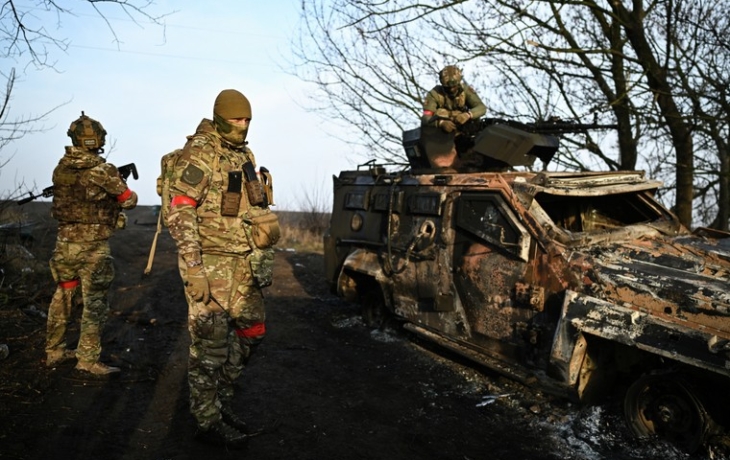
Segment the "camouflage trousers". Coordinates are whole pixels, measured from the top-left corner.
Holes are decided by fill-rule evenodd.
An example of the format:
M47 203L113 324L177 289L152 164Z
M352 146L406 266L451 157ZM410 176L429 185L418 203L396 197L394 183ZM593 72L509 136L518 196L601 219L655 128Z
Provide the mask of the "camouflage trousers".
M67 345L66 330L72 314L73 299L80 289L83 302L83 310L81 318L79 342L75 353L80 362L97 362L101 353L101 335L108 316L108 291L115 274L110 248L107 240L100 241L75 243L71 242L57 241L50 263L50 267L54 280L58 285L49 307L47 322L46 343L46 352L65 349Z
M241 374L250 355L265 335L265 311L263 293L252 277L249 255L235 257L203 254L203 262L211 292L211 299L208 304L195 301L186 294L188 305L188 327L191 339L188 367L188 379L190 390L190 408L200 427L204 429L221 419L220 408L234 397L234 383ZM186 266L180 257L179 266L181 277L185 280Z

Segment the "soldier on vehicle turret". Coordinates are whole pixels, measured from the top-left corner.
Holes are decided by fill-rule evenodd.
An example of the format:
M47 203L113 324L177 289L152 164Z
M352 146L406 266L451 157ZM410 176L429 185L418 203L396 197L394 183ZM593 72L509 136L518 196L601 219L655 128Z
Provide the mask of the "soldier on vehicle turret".
M423 113L421 119L422 129L438 128L441 132L458 136L461 130L469 121L478 119L486 114L487 108L480 98L470 85L463 81L461 70L452 64L443 68L439 73L440 84L428 92L423 104ZM428 156L433 167L452 167L457 158L457 150L455 146L449 151Z

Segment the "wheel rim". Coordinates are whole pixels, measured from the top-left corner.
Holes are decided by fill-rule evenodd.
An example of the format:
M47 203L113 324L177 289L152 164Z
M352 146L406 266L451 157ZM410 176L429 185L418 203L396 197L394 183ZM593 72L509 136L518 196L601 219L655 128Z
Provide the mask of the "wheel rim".
M628 389L624 402L624 411L629 427L636 436L643 438L657 435L691 452L697 450L705 441L711 421L701 402L689 385L676 373L656 375L646 375L640 378Z

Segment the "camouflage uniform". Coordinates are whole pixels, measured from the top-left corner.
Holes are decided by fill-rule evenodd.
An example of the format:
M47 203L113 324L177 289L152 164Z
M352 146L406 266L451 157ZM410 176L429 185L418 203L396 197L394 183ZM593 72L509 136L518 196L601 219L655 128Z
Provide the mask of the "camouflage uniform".
M471 114L470 119L476 120L486 114L487 108L471 86L462 81L460 71L453 66L448 66L439 73L442 84L434 87L427 95L423 103L422 126L436 126L443 119L450 119L454 121L459 114L466 112ZM450 87L457 87L457 90L449 90ZM456 123L461 126L464 123Z
M486 107L474 90L469 85L462 81L461 71L455 66L447 66L438 73L441 84L434 87L427 95L423 103L423 113L421 119L421 133L422 137L431 139L431 148L425 152L432 167L446 168L459 167L469 162L466 158L470 148L468 144L468 136L462 135L465 127L486 114ZM460 161L457 157L457 152L464 157Z
M80 284L83 303L79 342L76 353L80 365L89 367L98 363L101 350L101 335L108 313L107 293L114 276L114 268L108 240L124 218L121 209L133 209L137 203L137 196L122 179L116 167L108 163L94 151L67 145L66 152L53 172L54 193L52 214L59 222L57 241L50 263L52 274L58 285L49 308L47 323L46 351L48 357L62 357L66 346L66 329L71 313L72 299Z
M230 143L221 135L218 120L203 119L175 163L170 184L171 206L166 221L171 235L176 242L179 255L179 270L186 287L186 297L188 304L188 327L191 339L188 375L190 390L190 408L202 432L225 421L234 386L255 346L264 338L266 315L261 287L268 283L255 278L265 272L270 284L273 249L260 250L253 244L251 218L264 208L253 205L245 187L247 180L241 180L245 166L255 167L255 157L242 138L239 144ZM210 295L201 299L191 293L191 277L200 277L199 272L206 279ZM263 259L263 268L254 273L251 266L260 267Z

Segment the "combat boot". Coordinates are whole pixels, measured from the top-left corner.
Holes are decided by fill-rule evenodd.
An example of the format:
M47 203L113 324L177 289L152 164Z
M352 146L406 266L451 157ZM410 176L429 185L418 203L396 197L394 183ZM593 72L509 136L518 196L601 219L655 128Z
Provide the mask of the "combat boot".
M196 439L207 444L219 446L223 446L234 449L242 449L247 443L248 439L247 435L240 432L221 420L214 423L206 429L199 428L195 436Z
M46 367L52 367L60 365L69 361L76 358L75 350L64 349L52 350L54 351L47 352L46 363Z
M100 362L93 362L91 363L79 361L75 368L81 371L88 372L95 375L106 375L120 372L120 368L106 365Z
M223 405L220 412L221 412L222 420L226 423L240 432L244 434L248 434L248 428L246 423L241 419L237 415L231 408L231 406Z

